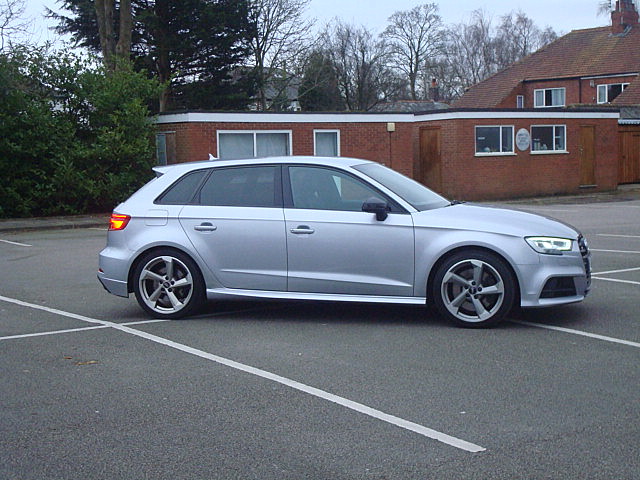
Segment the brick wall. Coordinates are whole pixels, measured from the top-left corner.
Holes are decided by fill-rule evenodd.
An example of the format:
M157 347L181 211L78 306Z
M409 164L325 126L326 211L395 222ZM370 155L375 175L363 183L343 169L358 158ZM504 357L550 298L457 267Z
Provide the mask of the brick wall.
M573 193L580 193L580 125L595 125L595 190L610 190L616 188L618 171L618 126L615 118L564 119L560 118L536 119L492 118L489 111L487 118L475 119L458 118L431 120L426 115L424 122L395 122L395 131L389 133L386 122L356 122L316 123L286 122L200 122L166 123L159 126L161 132L175 131L176 162L207 160L209 153L217 157L216 131L221 130L283 130L292 132L292 155L314 155L314 130L340 130L340 156L368 159L382 163L406 175L421 180L420 138L420 127L440 127L442 182L436 189L447 197L465 200L484 200ZM507 156L477 156L475 152L475 129L476 125L510 125L514 127L514 133L523 128L530 132L532 125L566 125L567 153L532 154L529 149L521 151L514 146L515 154Z
M596 186L594 190L603 191L615 189L617 185L618 146L617 121L613 119L506 119L486 118L453 120L442 122L424 122L431 126L440 125L442 133L442 194L451 198L466 200L483 200L577 193L581 191L580 178L580 125L595 125L595 164ZM531 125L566 125L567 153L531 153L530 149L521 152L516 146L514 155L477 156L475 152L475 127L482 125L512 125L516 134L522 127L530 132Z
M269 130L292 131L292 155L314 155L314 130L339 130L341 142L340 149L341 156L361 158L385 164L409 176L413 176L414 154L414 126L410 123L395 123L395 132L387 132L387 122L373 123L233 123L195 122L162 124L160 130L176 132L176 163L207 159L209 154L218 155L217 130L243 130L252 131Z

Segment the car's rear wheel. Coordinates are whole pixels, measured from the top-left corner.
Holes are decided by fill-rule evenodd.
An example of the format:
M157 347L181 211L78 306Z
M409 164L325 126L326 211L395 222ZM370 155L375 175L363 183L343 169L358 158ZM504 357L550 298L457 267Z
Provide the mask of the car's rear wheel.
M196 264L191 258L179 251L170 249L160 249L149 252L142 257L135 268L133 279L133 287L137 301L144 310L155 318L164 318L171 319L180 318L193 313L204 304L205 290L203 278Z
M517 292L517 282L511 270L501 258L494 254L479 250L466 250L455 253L438 266L432 285L432 295L433 303L441 315L457 325L467 327L488 327L499 323L512 310Z

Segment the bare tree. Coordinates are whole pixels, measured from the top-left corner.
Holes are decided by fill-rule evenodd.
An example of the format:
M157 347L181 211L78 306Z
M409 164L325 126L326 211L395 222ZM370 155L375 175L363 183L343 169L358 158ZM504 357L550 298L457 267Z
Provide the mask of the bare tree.
M448 30L446 40L446 54L445 58L451 79L457 84L457 90L461 93L470 86L484 79L495 72L495 67L491 21L481 9L473 12L469 23L455 25Z
M129 58L131 47L131 43L133 23L131 0L120 0L119 5L119 30L116 37L116 26L115 22L116 0L94 0L104 65L107 71L114 71L117 67L117 58Z
M449 94L455 97L463 94L466 89L538 50L558 38L551 26L542 31L522 12L513 13L503 16L497 29L492 27L492 22L482 10L473 11L471 19L468 23L456 25L447 31L446 53L439 68L446 70L445 77L437 77L447 79L446 84Z
M610 14L612 10L612 1L610 0L600 0L598 7L598 15L605 15L605 16Z
M408 80L411 98L417 100L420 92L422 97L426 96L426 91L418 92L419 83L418 82L419 74L430 61L434 62L434 58L441 49L443 36L442 23L436 3L419 5L409 11L400 11L393 14L388 20L390 24L383 33L382 36L387 39L391 48L393 67L398 69L405 75Z
M543 31L535 25L534 21L521 11L517 11L503 16L494 41L496 69L500 70L529 55L558 37L551 27Z
M377 39L370 31L363 27L356 27L336 20L331 28L327 29L322 35L325 40L325 50L332 62L336 73L339 88L347 110L356 111L367 111L379 103L396 96L401 89L403 82L387 66L390 54L390 49L384 39Z
M25 4L25 0L0 0L0 52L4 51L8 43L10 44L12 39L19 35L28 34L32 23L30 19L24 18Z
M255 35L251 42L257 87L258 106L260 110L265 110L269 107L268 102L268 97L276 98L284 94L294 78L288 70L300 59L307 56L303 54L309 47L309 33L313 25L313 20L305 19L303 15L310 0L251 0L251 15L256 28ZM271 89L271 95L267 94Z

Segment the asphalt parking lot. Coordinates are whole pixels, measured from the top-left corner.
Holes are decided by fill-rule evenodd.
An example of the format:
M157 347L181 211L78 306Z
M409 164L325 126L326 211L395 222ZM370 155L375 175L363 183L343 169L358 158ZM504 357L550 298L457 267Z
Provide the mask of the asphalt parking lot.
M105 229L93 228L0 232L0 355L2 359L0 427L0 479L496 479L638 479L640 470L640 313L640 199L607 202L518 203L515 207L558 218L579 227L589 240L593 256L593 292L583 304L515 313L503 326L489 330L454 329L421 307L348 305L334 303L226 302L211 305L199 316L177 321L154 321L145 316L134 301L108 295L96 281L97 255L105 244Z

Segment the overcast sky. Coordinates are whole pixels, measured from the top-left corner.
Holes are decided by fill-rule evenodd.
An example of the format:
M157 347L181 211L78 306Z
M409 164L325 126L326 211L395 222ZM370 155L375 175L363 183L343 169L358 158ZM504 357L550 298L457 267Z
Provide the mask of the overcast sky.
M607 16L597 16L600 0L449 0L436 2L439 6L440 14L445 24L451 24L465 22L469 19L472 11L482 9L494 19L494 24L499 22L499 17L512 11L521 10L541 28L551 26L557 33L567 33L573 29L588 28L606 25L611 21ZM307 11L308 16L317 19L318 25L322 25L337 17L349 23L365 26L378 34L386 27L388 17L396 11L408 10L422 3L432 3L415 0L312 0ZM55 34L46 30L47 23L42 18L45 6L60 12L59 7L54 0L27 0L27 14L36 20L35 40L41 42L55 39Z

